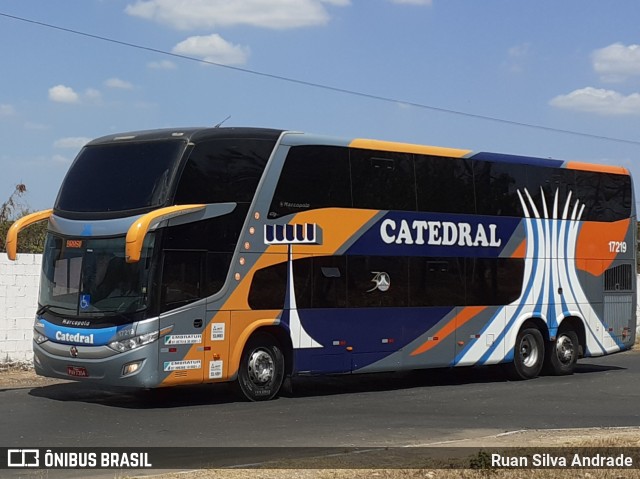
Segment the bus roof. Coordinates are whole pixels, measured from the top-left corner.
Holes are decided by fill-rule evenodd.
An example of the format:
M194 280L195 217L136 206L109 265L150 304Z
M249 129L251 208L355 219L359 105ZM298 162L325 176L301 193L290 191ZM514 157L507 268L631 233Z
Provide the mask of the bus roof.
M555 159L488 152L475 152L471 150L359 138L350 140L346 139L278 129L250 127L188 127L184 128L171 128L125 132L104 136L91 141L87 145L100 145L128 141L148 141L166 139L185 140L194 142L217 138L248 138L277 140L283 133L287 133L285 143L292 146L319 143L327 145L331 144L356 148L454 157L490 161L525 164L624 175L630 175L629 170L625 167L574 161L567 161Z
M86 145L91 145L107 144L115 142L132 141L151 141L156 140L171 139L193 141L199 141L216 138L243 138L266 139L276 140L281 134L283 130L260 128L238 127L187 127L185 128L171 128L147 130L135 131L120 133L104 136L91 141Z

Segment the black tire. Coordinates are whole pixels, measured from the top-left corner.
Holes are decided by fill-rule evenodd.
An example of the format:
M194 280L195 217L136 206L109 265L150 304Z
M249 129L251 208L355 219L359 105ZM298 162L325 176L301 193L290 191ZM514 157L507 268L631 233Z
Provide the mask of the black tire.
M264 333L257 333L249 339L243 351L240 362L237 381L239 391L245 398L251 401L265 401L274 398L278 393L284 380L285 368L284 356L277 341L271 335Z
M547 348L545 360L545 366L544 370L548 374L556 375L560 376L573 374L579 353L579 341L576 332L570 329L558 331L556 340L549 343Z
M514 348L514 357L513 362L507 365L507 371L510 378L516 380L522 380L533 379L539 375L543 366L545 357L543 336L536 327L527 326L520 330L517 336Z

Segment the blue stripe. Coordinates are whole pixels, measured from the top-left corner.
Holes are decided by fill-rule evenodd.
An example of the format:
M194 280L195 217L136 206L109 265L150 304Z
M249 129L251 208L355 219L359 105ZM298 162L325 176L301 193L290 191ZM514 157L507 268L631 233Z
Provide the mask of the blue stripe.
M525 156L514 155L485 152L479 152L470 157L470 159L484 161L521 164L537 166L562 168L564 162L560 160Z
M117 332L121 329L130 328L130 325L108 327L91 329L83 328L66 327L53 324L41 318L38 318L39 322L44 326L44 335L52 341L64 344L83 345L94 346L105 345L117 339Z

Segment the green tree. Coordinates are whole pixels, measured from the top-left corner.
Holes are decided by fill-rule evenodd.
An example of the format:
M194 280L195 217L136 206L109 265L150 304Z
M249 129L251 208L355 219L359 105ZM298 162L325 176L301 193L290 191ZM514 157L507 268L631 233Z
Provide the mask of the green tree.
M7 200L0 207L0 252L6 252L6 247L5 243L8 230L14 221L30 213L29 208L22 202L21 198L27 193L27 186L19 182ZM19 233L18 250L19 253L42 253L44 248L44 241L47 227L47 223L43 221L32 225Z

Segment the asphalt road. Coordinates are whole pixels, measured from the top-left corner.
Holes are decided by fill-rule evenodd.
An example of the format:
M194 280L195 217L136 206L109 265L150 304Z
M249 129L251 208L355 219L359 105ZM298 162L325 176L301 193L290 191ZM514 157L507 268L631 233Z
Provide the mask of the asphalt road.
M422 445L524 429L623 426L640 426L640 351L633 351L600 358L581 360L574 375L567 377L540 377L531 381L508 382L497 367L433 370L406 373L298 379L294 383L293 394L263 403L242 402L226 384L149 391L109 390L85 383L63 383L43 387L0 390L0 414L1 447L68 447L227 446L231 447L276 446L361 446Z

